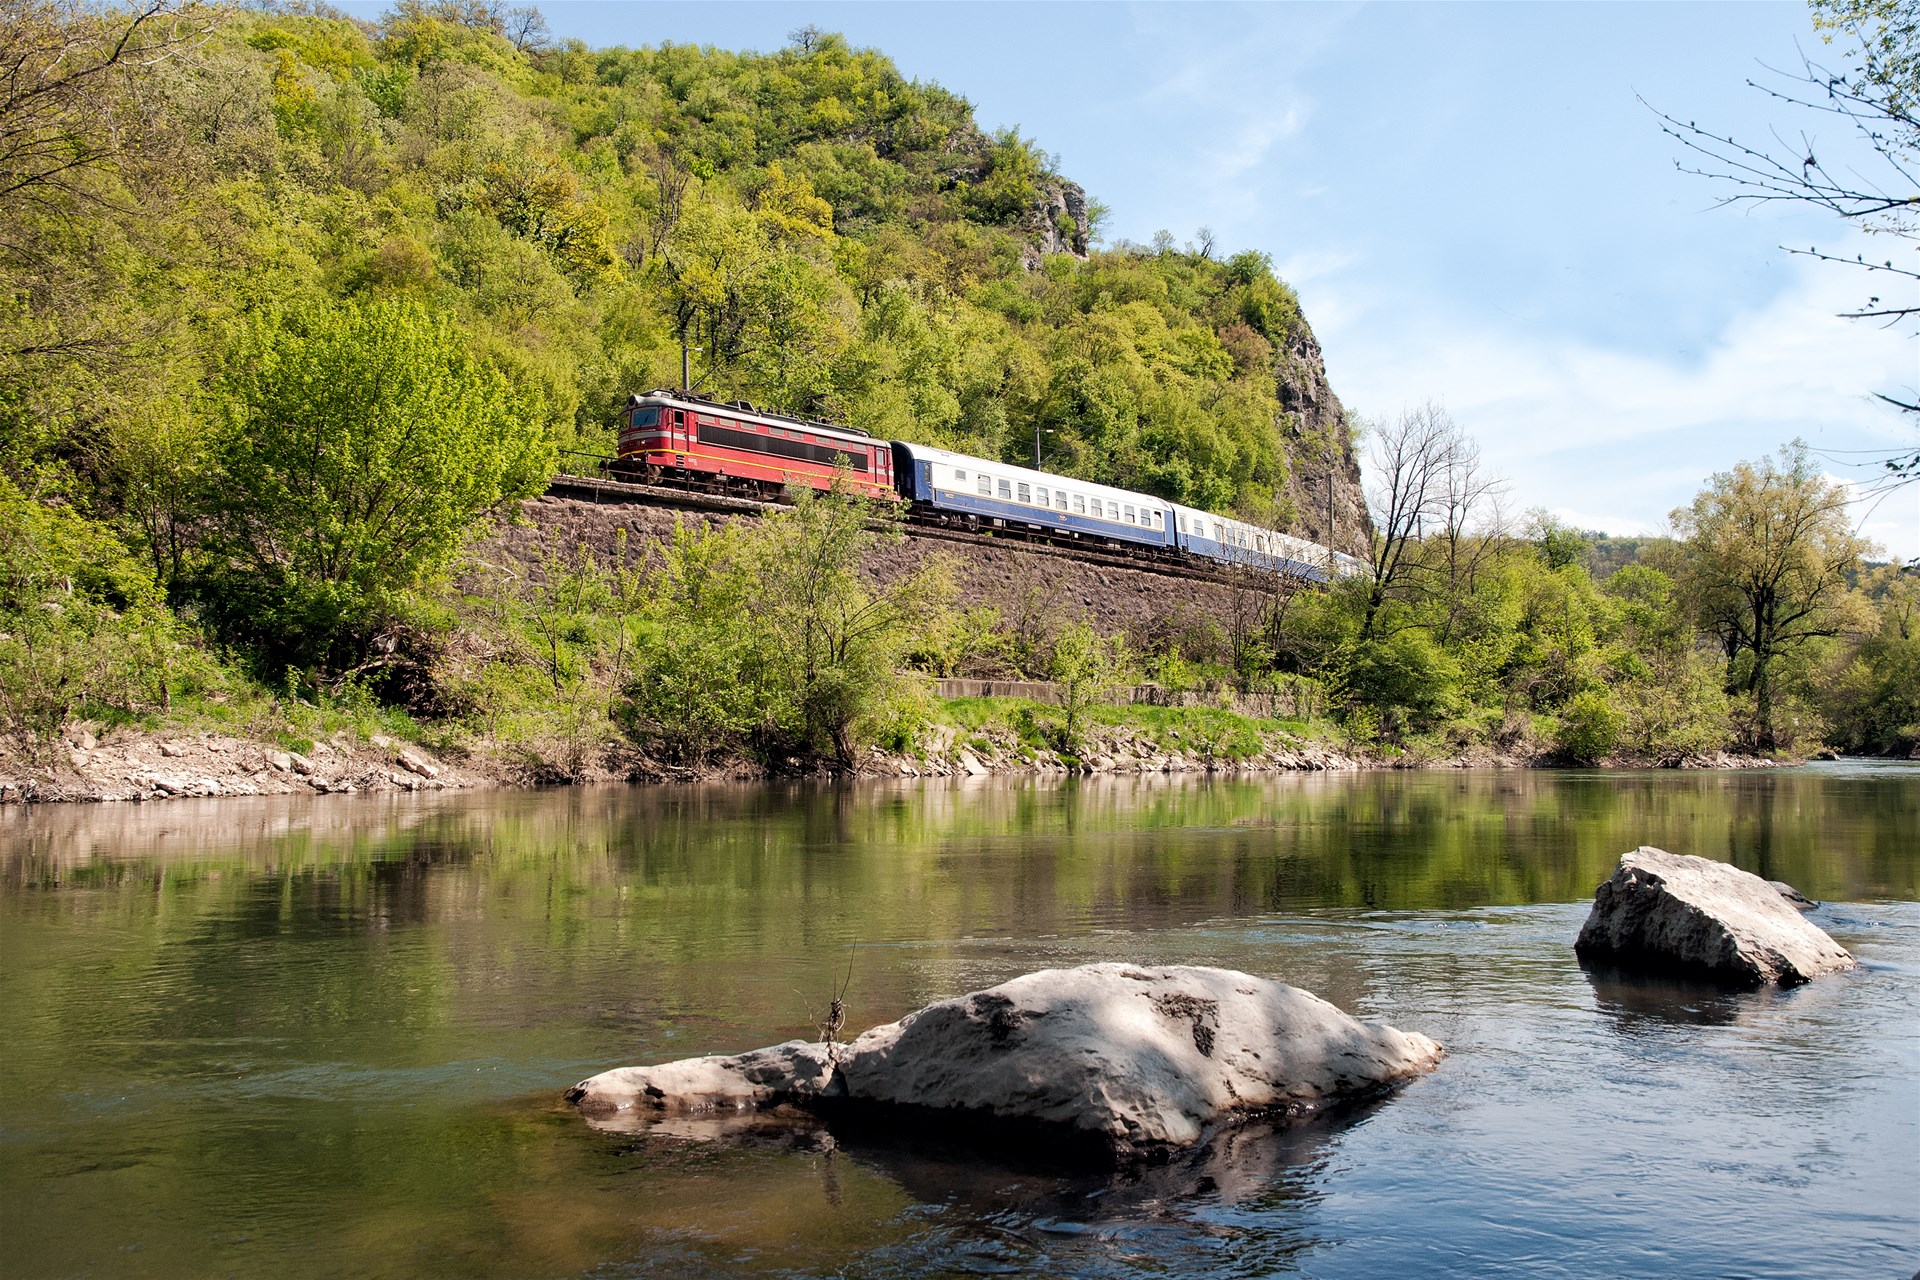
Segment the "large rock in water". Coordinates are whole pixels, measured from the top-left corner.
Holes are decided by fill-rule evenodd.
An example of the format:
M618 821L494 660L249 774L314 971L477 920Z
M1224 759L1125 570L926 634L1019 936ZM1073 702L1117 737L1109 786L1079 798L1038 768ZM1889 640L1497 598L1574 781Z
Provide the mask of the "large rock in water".
M589 1116L727 1111L792 1103L942 1119L977 1117L1047 1126L1089 1139L1119 1156L1190 1146L1234 1119L1259 1115L1307 1115L1333 1102L1375 1095L1434 1068L1443 1049L1426 1036L1361 1023L1308 992L1239 972L1202 967L1143 967L1111 963L1032 973L987 990L939 1002L834 1049L798 1041L748 1054L610 1071L576 1085L567 1095Z
M1623 855L1612 877L1597 888L1594 904L1574 946L1583 959L1660 972L1707 977L1731 986L1795 985L1821 975L1853 968L1858 964L1847 950L1807 920L1766 880L1726 864L1645 846Z

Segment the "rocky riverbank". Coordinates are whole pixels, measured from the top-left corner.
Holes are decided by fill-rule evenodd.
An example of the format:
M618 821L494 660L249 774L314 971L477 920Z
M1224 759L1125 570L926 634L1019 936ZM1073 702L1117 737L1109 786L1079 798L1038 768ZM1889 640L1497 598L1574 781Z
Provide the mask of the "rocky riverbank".
M295 752L271 744L212 732L157 733L134 729L75 725L54 745L31 753L11 746L0 752L0 802L86 802L266 795L425 791L499 785L505 780L488 770L453 763L421 748L378 735L363 742L344 732Z
M344 730L297 751L262 741L209 731L163 731L75 724L57 742L29 751L12 742L0 745L0 803L138 801L229 796L403 792L615 782L670 782L844 774L821 763L792 758L767 767L734 760L697 768L661 763L625 745L604 747L565 771L483 738L435 750L376 734L364 738ZM866 778L972 778L1012 774L1251 774L1395 768L1530 768L1554 763L1538 755L1480 749L1443 757L1354 753L1329 742L1273 733L1226 742L1208 733L1126 725L1092 725L1076 754L1000 726L935 725L917 749L907 753L871 749L852 772ZM1717 769L1773 767L1783 762L1767 758L1719 753L1679 762L1678 767ZM1619 760L1611 767L1653 767L1664 762Z
M303 751L213 732L155 733L134 729L75 726L57 743L32 754L12 747L0 751L0 803L138 801L229 796L405 792L603 782L687 782L726 778L830 774L829 767L793 758L766 769L736 761L695 768L660 763L629 749L604 749L566 773L482 741L439 752L380 736L362 740L344 731ZM1279 772L1360 769L1373 763L1320 744L1272 745L1256 752L1226 757L1206 744L1171 747L1146 735L1114 729L1095 730L1082 758L1000 737L939 725L923 750L909 754L870 751L853 772L860 777L980 777L998 774Z

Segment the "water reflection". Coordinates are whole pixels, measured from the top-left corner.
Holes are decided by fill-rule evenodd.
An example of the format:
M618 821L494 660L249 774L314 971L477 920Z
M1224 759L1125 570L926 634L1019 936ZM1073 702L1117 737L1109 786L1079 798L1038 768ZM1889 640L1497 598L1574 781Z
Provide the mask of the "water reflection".
M1777 996L1775 992L1720 990L1709 983L1664 978L1611 967L1589 964L1582 967L1592 986L1597 1008L1620 1027L1623 1033L1632 1034L1643 1022L1675 1027L1732 1025L1748 1017Z
M1780 1231L1827 1239L1831 1273L1888 1273L1915 1224L1895 1191L1915 1178L1917 1049L1884 1029L1920 1018L1920 772L1805 771L1760 775L1418 774L853 787L601 789L475 796L295 798L0 810L0 1271L10 1276L808 1274L898 1275L986 1269L1093 1275L1526 1273L1547 1239L1594 1274L1768 1273L1771 1256L1751 1241L1755 1186L1800 1184L1765 1211ZM1035 968L1103 959L1224 964L1295 982L1358 1014L1435 1034L1453 1053L1439 1072L1353 1123L1247 1140L1120 1187L831 1132L759 1148L596 1133L556 1101L565 1085L613 1064L749 1048L810 1032L854 945L854 1028ZM1666 993L1583 973L1569 950L1587 900L1622 851L1641 843L1731 859L1829 902L1820 922L1867 961L1867 972L1769 1000ZM1698 1241L1652 1261L1634 1253L1637 1223L1680 1213Z

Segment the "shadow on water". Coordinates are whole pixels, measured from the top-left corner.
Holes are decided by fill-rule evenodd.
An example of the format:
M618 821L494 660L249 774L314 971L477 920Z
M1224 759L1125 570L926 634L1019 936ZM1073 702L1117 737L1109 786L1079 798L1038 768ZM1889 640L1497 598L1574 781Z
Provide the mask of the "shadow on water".
M631 1131L601 1129L633 1180L619 1199L641 1244L614 1275L708 1274L723 1253L744 1256L739 1238L687 1241L676 1229L681 1210L654 1198L658 1183L700 1177L716 1199L750 1198L787 1174L788 1201L830 1219L858 1200L872 1205L877 1177L900 1207L857 1267L832 1267L832 1273L875 1276L965 1274L1195 1274L1218 1270L1218 1252L1238 1234L1214 1221L1221 1213L1261 1214L1261 1250L1276 1258L1313 1244L1309 1212L1323 1194L1317 1184L1342 1136L1365 1122L1384 1102L1378 1098L1300 1120L1256 1119L1224 1129L1198 1148L1158 1161L1115 1167L1085 1158L1029 1129L973 1130L953 1123L921 1128L896 1124L888 1115L823 1117L790 1110L718 1119L667 1119ZM791 1274L815 1274L803 1261ZM792 1180L796 1163L807 1173Z
M582 1124L602 1134L625 1139L625 1151L644 1158L711 1144L747 1151L832 1154L886 1174L915 1200L999 1212L1017 1200L1032 1212L1043 1198L1049 1214L1072 1216L1096 1205L1101 1214L1142 1203L1170 1204L1205 1195L1233 1202L1269 1194L1288 1169L1314 1166L1341 1133L1362 1123L1388 1101L1381 1096L1328 1108L1304 1118L1257 1116L1223 1127L1193 1149L1117 1163L1098 1142L1053 1126L998 1122L973 1115L947 1115L893 1107L817 1113L790 1107L723 1115L668 1116L636 1122L582 1117Z
M1730 1026L1748 1022L1777 1002L1779 992L1730 989L1705 980L1661 976L1609 965L1583 963L1581 967L1593 991L1597 1010L1629 1035L1641 1027Z

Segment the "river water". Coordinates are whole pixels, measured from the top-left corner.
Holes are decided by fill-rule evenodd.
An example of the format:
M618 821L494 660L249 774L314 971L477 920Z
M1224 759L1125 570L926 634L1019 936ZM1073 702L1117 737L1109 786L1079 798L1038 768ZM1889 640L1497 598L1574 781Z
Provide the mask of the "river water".
M1848 764L1733 774L1425 773L817 787L612 788L464 796L195 801L0 811L0 1276L1224 1276L1909 1277L1920 1254L1920 767ZM1032 969L1101 959L1226 964L1307 987L1355 1014L1435 1035L1451 1052L1438 1071L1371 1109L1277 1133L1254 1130L1166 1168L1118 1178L882 1134L599 1133L559 1101L567 1084L604 1068L806 1037L845 975L853 1030ZM1734 995L1587 975L1570 950L1592 893L1622 851L1642 842L1729 860L1824 901L1812 918L1865 961L1865 970L1784 993Z

